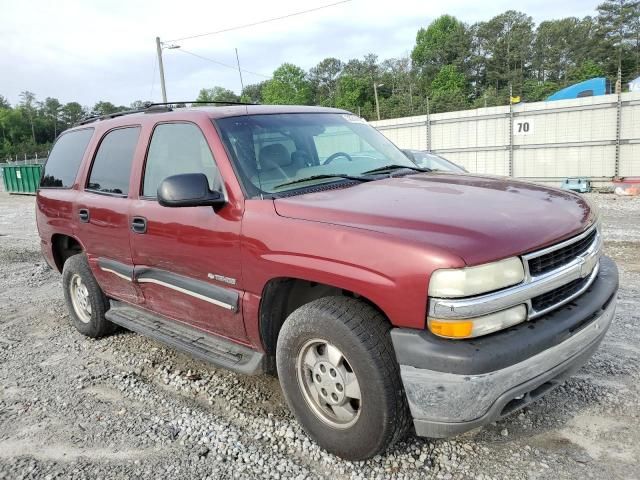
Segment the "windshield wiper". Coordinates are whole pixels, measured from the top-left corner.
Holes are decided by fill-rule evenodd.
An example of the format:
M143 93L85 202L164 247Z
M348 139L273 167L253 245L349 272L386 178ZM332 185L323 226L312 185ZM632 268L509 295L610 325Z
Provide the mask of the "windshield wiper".
M382 173L388 171L403 169L408 169L420 172L431 172L432 170L427 168L423 168L415 166L408 166L404 165L392 164L393 165L388 165L370 170L363 172L362 175L366 175L378 173Z
M375 179L358 176L355 176L343 174L323 174L321 175L315 175L287 182L277 185L273 188L277 189L282 187L314 180L334 178L348 179L363 182L367 182Z

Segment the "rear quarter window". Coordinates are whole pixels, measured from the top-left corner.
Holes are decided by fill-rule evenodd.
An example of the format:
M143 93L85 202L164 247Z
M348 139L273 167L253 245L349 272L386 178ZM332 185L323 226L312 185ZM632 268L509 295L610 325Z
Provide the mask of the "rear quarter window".
M43 173L41 178L40 187L47 188L68 188L73 185L81 163L90 140L94 132L94 128L86 128L88 129L77 130L62 134L58 139L53 147L44 167Z
M129 180L133 158L138 141L140 129L139 127L123 127L108 132L103 138L97 150L86 187L90 191L126 196L129 190Z

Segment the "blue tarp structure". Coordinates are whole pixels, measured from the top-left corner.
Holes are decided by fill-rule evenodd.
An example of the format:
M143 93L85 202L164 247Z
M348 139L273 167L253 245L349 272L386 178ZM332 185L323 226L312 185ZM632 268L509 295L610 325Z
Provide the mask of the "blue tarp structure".
M640 76L630 82L629 83L629 91L632 92L640 92Z
M584 81L567 87L555 93L547 98L547 101L561 100L603 95L610 93L610 85L605 76Z

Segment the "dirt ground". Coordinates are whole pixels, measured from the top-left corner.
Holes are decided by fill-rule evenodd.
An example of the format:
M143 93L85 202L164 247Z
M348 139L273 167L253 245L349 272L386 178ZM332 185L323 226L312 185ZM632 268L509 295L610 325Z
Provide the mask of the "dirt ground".
M287 409L275 377L247 377L216 369L133 333L124 332L97 341L83 337L70 326L62 294L59 274L49 269L41 258L34 218L34 197L0 195L0 479L29 478L335 478L511 478L640 478L640 198L622 198L611 195L591 195L603 217L606 252L617 261L622 278L616 319L599 351L576 376L538 402L503 421L450 440L406 439L384 455L365 462L345 462L321 450L305 435Z

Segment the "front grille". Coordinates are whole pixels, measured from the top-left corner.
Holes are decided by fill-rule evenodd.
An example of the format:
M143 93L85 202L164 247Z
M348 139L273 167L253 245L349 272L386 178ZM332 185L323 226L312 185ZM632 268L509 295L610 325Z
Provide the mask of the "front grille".
M584 287L589 280L589 276L585 278L580 278L555 289L531 299L533 311L540 312L561 302L577 292Z
M543 255L528 260L529 271L532 276L538 276L549 272L568 263L573 260L578 256L584 253L592 244L597 234L597 230L593 229L587 236L571 244Z

